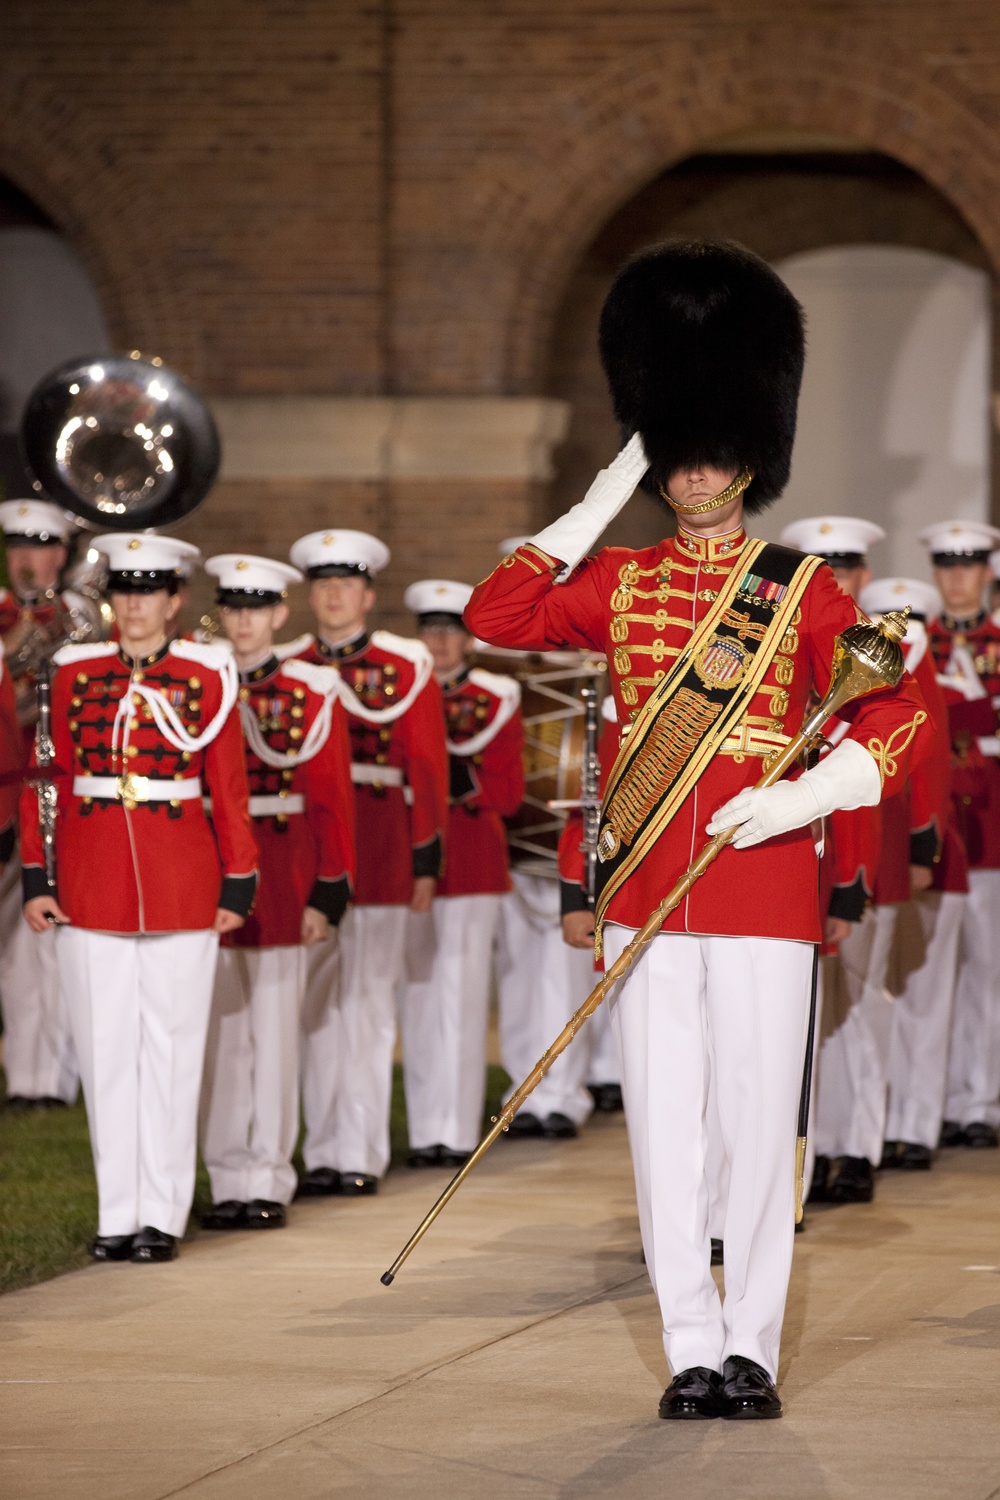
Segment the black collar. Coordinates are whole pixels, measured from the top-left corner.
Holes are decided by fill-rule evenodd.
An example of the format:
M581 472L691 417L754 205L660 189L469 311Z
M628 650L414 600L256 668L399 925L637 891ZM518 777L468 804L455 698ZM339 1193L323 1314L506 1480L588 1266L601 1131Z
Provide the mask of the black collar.
M317 634L315 638L315 646L320 655L330 661L342 661L354 656L361 655L367 648L369 644L369 635L363 630L359 636L336 647L329 645Z
M444 693L452 692L462 686L468 680L470 669L467 665L462 665L454 675L445 680L440 683L441 691Z
M968 633L976 631L986 622L988 615L987 610L981 610L975 616L965 619L959 619L944 612L939 615L939 623L942 628L950 632Z
M168 639L156 652L141 658L133 658L128 655L123 646L119 644L119 654L124 663L132 670L148 668L157 664L164 659L168 652L171 643Z
M278 658L272 653L257 667L245 672L241 671L239 675L241 684L246 685L255 684L271 677L279 670L281 664Z

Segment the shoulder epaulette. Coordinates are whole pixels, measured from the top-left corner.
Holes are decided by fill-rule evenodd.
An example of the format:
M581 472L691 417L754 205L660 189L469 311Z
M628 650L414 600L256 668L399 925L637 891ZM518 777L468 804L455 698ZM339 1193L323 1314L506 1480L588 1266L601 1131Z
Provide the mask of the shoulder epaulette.
M428 648L420 640L400 636L384 630L376 630L371 636L371 644L383 651L402 656L416 665L426 662L432 664L433 660Z
M279 661L283 662L291 657L299 657L301 653L311 648L315 642L315 636L310 633L306 633L291 641L273 645L272 649L275 656Z
M224 646L218 643L208 643L182 639L175 639L170 642L169 653L180 658L195 661L201 665L217 671L222 671L232 660L232 651L228 643Z
M90 643L76 643L64 645L55 652L52 659L56 666L73 664L90 659L99 659L118 654L118 645L113 642L94 642Z
M283 662L281 670L285 675L303 683L314 692L324 697L338 692L341 679L339 671L333 666L307 662L297 658L289 658Z

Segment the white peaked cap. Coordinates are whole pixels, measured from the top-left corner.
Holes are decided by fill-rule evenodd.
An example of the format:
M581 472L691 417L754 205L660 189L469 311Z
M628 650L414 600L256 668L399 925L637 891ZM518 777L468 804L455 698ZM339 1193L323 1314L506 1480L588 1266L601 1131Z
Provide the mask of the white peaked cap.
M858 601L862 610L869 615L881 615L910 606L912 612L921 616L926 620L932 620L940 614L942 607L941 597L937 589L929 583L904 577L888 577L872 581L861 590Z
M93 544L107 559L110 572L171 572L187 578L200 560L200 550L192 544L172 537L149 533L115 532L96 537Z
M462 615L473 593L472 587L466 584L448 580L433 579L416 582L408 587L404 595L405 606L417 615L436 613Z
M801 519L783 528L779 540L782 545L795 548L809 554L823 556L854 554L866 555L871 547L885 538L885 530L871 522L855 517L829 515Z
M217 579L220 590L284 594L289 586L303 582L303 575L299 570L282 562L249 554L221 554L208 558L204 564L205 571Z
M919 540L926 545L931 554L950 554L961 555L978 552L992 552L1000 543L1000 530L985 523L969 520L954 520L937 523L919 533Z
M56 537L68 540L77 530L80 524L76 518L52 502L33 498L22 498L0 503L0 528L7 537L17 536L34 537L46 540Z
M502 556L507 556L514 552L519 547L531 540L531 536L527 535L517 535L506 539L499 544L498 550Z
M340 566L357 569L374 577L386 567L390 559L389 548L374 536L359 531L329 529L308 534L298 539L291 548L290 557L292 563L307 574L312 570L332 566Z

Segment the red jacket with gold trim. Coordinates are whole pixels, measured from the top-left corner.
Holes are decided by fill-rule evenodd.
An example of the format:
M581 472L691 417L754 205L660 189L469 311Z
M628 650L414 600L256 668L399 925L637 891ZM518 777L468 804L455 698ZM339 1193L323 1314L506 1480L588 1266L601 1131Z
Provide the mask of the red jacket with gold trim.
M969 868L1000 868L1000 764L997 759L1000 694L1000 626L984 611L974 621L959 621L944 614L928 626L929 641L948 708L952 755L951 794L958 831L966 848Z
M220 905L246 916L256 890L257 858L248 812L248 791L241 730L236 704L237 679L231 655L225 648L175 640L150 657L133 663L115 644L68 646L56 653L52 693L52 728L56 759L49 773L59 793L56 833L57 899L76 927L126 934L209 929ZM25 899L48 893L34 791L26 787L22 800L22 858ZM208 821L201 794L212 797L213 821Z
M702 539L683 534L638 552L612 547L581 563L563 585L554 582L561 564L527 543L508 558L475 591L464 618L471 631L498 646L542 650L574 645L606 653L619 719L627 723L683 649L739 560L747 539L742 529L727 536ZM839 588L829 569L821 565L807 586L800 607L737 733L724 743L649 855L612 898L605 919L639 928L706 840L705 825L719 806L760 777L762 758L799 729L810 694L826 692L836 635L863 616ZM665 924L666 930L817 941L820 935L816 857L810 829L805 827L746 850L726 848ZM913 679L905 676L897 688L867 695L842 710L853 737L874 755L885 780L892 784L923 751L925 706Z
M239 705L245 733L251 819L261 875L260 894L246 924L222 941L238 947L298 946L303 912L307 904L325 914L337 926L350 900L354 870L355 805L350 775L350 746L346 715L339 700L339 675L335 669L290 659L281 663L273 655L256 669L241 674Z
M334 649L311 635L279 648L277 654L337 667L342 677L342 699L348 715L357 827L355 898L356 905L408 905L412 897L413 881L418 876L441 876L448 815L448 764L440 689L433 677L431 655L421 642L378 631Z
M437 891L442 896L501 893L511 889L506 831L501 819L514 815L523 800L524 778L522 757L523 729L520 712L520 686L514 679L477 669L464 670L442 685L446 735L449 753L450 795L446 866Z

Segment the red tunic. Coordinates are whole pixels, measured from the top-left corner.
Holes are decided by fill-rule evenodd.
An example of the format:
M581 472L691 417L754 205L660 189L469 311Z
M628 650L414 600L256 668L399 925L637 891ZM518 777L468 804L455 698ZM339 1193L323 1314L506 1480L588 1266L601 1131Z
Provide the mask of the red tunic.
M997 701L1000 696L1000 627L984 612L974 621L961 622L943 615L928 628L931 649L939 674L948 674L956 646L967 651L984 691L984 697L969 700L957 689L942 683L948 710L952 755L951 795L958 831L966 849L970 868L1000 868L1000 767L995 754L985 754L979 744L980 737L991 738L998 735Z
M464 618L477 636L502 646L542 650L574 645L606 653L619 719L628 721L683 649L735 565L748 539L742 530L724 537L700 539L683 534L638 552L611 547L584 561L563 585L553 581L560 564L529 544L505 560L474 593ZM721 747L648 856L610 901L606 919L639 928L707 839L704 826L723 803L760 778L762 757L775 746L765 735L791 737L800 726L810 694L826 692L836 635L863 616L841 591L828 567L822 565L811 579L778 658L772 662L743 722L751 733ZM820 935L816 859L811 831L806 827L742 851L728 846L666 922L666 930L817 941ZM851 723L850 735L873 754L887 783L906 775L911 755L922 753L924 704L913 679L905 676L897 688L867 695L842 710Z
M260 893L252 914L242 927L222 941L240 947L297 946L301 940L301 921L306 904L324 912L335 926L347 907L354 873L354 798L350 778L350 748L346 716L337 696L340 678L333 668L273 657L256 669L241 676L240 715L252 715L251 732L259 734L269 751L281 756L316 751L296 767L267 765L248 743L245 752L250 795L250 811L261 876ZM317 750L323 722L329 724Z
M147 703L134 688L142 683L168 701L189 735L204 734L223 704L225 672L234 670L223 648L175 641L133 669L116 645L72 646L57 652L52 691L52 721L56 760L50 773L59 793L56 844L58 901L75 926L125 935L211 928L219 904L245 915L253 902L258 862L247 807L248 791L239 716L234 704L205 748L179 751L160 730ZM124 770L157 783L200 781L198 794L182 800L119 800L107 787L88 789L83 777L117 778ZM22 801L22 858L26 900L47 892L34 791L26 787ZM125 755L112 748L117 708L128 695L133 703L120 722L130 737ZM213 823L205 815L200 790L212 796Z
M422 644L379 631L334 649L309 635L278 651L320 664L337 666L343 679L350 737L358 835L355 898L356 905L409 905L416 876L440 876L448 811L448 764L440 689L432 676L430 655Z
M13 850L15 822L26 760L24 742L18 720L13 682L5 666L2 645L0 645L0 864L6 863L10 858Z
M479 670L465 670L442 687L447 741L449 745L450 801L447 841L448 859L436 894L450 896L506 892L511 889L506 831L501 819L515 814L523 798L524 780L522 758L523 731L519 709L520 689L515 680ZM466 755L450 748L474 744L482 747Z

